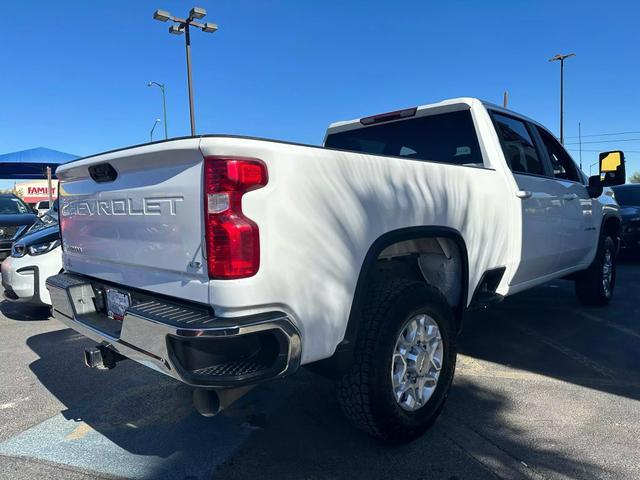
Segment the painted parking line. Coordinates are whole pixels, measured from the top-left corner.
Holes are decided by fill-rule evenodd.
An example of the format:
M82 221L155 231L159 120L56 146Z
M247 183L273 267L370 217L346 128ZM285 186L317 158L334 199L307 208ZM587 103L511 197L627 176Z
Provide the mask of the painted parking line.
M225 413L210 419L202 417L190 407L186 410L181 408L168 414L166 419L157 419L152 423L124 423L110 424L108 418L102 421L93 415L90 420L66 417L61 413L0 443L0 455L25 457L56 463L111 476L138 479L210 479L217 467L227 460L248 438L255 429L260 428L260 420L254 421L254 417L263 418L265 413L256 413L255 404L272 407L277 396L267 391L258 393L244 403L242 398Z
M587 319L595 323L598 323L615 330L623 334L634 338L640 340L640 333L634 330L624 326L599 317L595 315L583 311L579 311L578 314Z
M180 435L180 449L163 448L162 444L169 445L173 442L172 438L146 438L147 444L141 447L140 453L128 450L82 421L69 420L59 414L24 432L0 444L0 454L40 459L109 475L137 479L149 478L162 479L206 478L212 474L216 467L225 461L248 437L250 430L237 425L229 418L222 416L209 423L208 428L182 428L176 434Z
M518 330L541 343L550 347L563 354L577 363L582 365L598 373L604 377L611 379L615 379L616 375L615 371L608 367L559 342L554 339L541 334L535 330L521 324L516 326Z
M640 388L640 381L619 376L613 379L600 376L596 377L592 376L561 376L554 377L517 368L512 366L506 367L502 364L476 358L459 353L457 356L456 369L456 378L488 378L506 380L512 380L536 383L539 384L555 384L559 387L567 383L585 385L603 388L610 387L633 388Z

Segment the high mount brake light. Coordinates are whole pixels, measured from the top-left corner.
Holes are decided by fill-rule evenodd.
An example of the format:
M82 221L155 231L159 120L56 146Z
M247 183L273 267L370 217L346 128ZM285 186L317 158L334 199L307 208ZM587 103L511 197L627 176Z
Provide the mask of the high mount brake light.
M213 279L232 279L249 277L257 273L260 262L259 230L257 225L242 213L242 197L245 193L265 186L268 180L267 168L261 160L250 158L219 156L205 157L204 176L204 199L207 259L209 277Z
M417 107L410 108L401 110L385 113L363 118L359 122L363 125L370 125L378 123L386 122L403 118L414 117L417 111Z

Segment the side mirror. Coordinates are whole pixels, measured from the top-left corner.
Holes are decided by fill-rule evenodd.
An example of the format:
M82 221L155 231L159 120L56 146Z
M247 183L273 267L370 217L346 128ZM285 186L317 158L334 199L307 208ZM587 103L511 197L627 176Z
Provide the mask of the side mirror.
M591 199L592 198L598 198L603 192L603 186L599 175L589 177L588 182L587 191Z
M600 181L603 187L621 185L625 183L626 179L625 162L624 153L621 151L612 151L600 153L599 158Z

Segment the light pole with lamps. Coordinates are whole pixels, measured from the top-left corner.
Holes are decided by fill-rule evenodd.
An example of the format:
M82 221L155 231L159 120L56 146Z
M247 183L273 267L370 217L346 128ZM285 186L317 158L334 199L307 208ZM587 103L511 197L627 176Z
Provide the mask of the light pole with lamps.
M560 141L563 145L564 134L563 129L563 76L564 60L570 57L575 56L575 53L565 54L567 55L558 54L548 60L551 62L554 61L560 61Z
M164 130L165 136L165 140L168 139L167 115L166 106L165 85L154 81L149 81L147 85L150 87L155 86L159 87L162 93L163 109Z
M151 130L150 131L150 141L153 142L153 135L155 128L156 127L159 122L160 124L160 119L156 119L153 125Z
M154 19L164 22L170 21L175 24L169 27L169 33L177 35L185 34L186 59L187 67L188 86L191 130L191 136L195 136L195 127L194 106L191 67L190 40L190 26L198 28L207 33L214 33L219 27L213 23L202 23L194 21L203 18L206 14L206 10L199 7L192 7L189 13L189 17L185 19L173 16L169 12L161 10L156 10L153 15Z

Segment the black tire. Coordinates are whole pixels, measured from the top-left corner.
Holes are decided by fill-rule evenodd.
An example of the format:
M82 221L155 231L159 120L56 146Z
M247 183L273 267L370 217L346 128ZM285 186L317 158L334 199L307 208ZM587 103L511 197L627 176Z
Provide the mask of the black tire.
M370 288L363 312L352 365L338 382L339 399L343 412L356 427L383 441L398 443L408 442L423 434L434 422L442 410L454 376L457 345L456 338L457 334L452 310L439 290L422 282L399 279L389 279ZM442 366L435 390L429 400L419 410L409 411L402 409L394 397L391 377L392 359L396 341L408 319L419 313L427 313L439 326L444 349Z
M605 306L611 301L615 287L616 277L616 244L610 236L605 236L600 239L595 259L588 269L578 274L575 281L575 289L577 297L581 304L588 306ZM611 278L608 289L605 288L604 281L604 265L608 254L611 258Z

